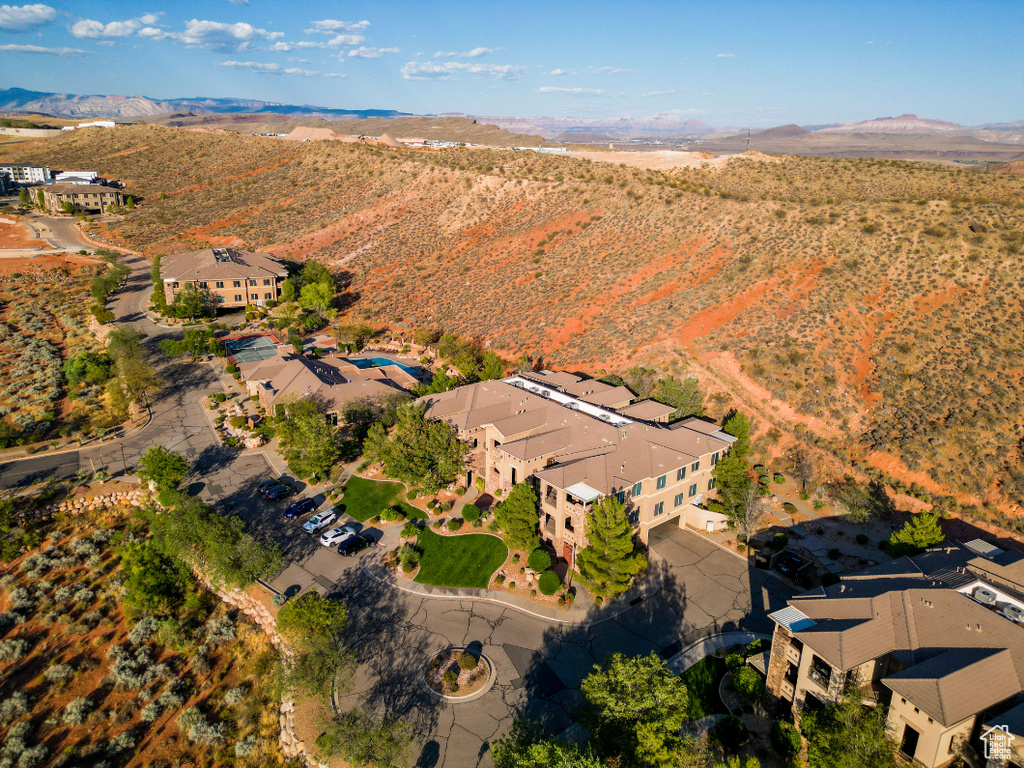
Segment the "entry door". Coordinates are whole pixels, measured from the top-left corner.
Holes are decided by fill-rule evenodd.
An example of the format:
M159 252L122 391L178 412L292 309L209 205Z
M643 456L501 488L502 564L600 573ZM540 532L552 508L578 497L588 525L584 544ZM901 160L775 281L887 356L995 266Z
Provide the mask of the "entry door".
M918 744L920 733L909 725L905 725L901 746L901 752L908 758L914 758Z
M563 543L563 557L568 563L570 568L574 568L573 555L573 548L571 544L567 543Z

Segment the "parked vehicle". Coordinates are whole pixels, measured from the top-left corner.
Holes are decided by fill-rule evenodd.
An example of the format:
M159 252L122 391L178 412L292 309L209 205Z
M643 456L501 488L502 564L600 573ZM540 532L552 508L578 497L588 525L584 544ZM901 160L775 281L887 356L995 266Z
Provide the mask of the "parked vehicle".
M345 539L339 544L338 549L339 553L344 556L352 556L371 546L375 546L376 542L366 533L353 535Z
M273 487L281 484L278 480L274 479L270 479L262 482L258 485L256 490L260 493L264 493L268 490Z
M287 508L284 514L286 519L293 519L315 509L317 505L316 501L312 498L304 498L295 502Z
M327 547L333 547L340 544L345 540L355 535L348 527L339 527L324 532L320 538L320 545Z
M279 484L272 486L263 493L269 499L275 501L285 498L294 494L294 489L288 486Z
M787 552L782 552L776 559L774 567L780 574L792 578L800 568L804 565L805 561L794 554Z
M336 520L336 515L333 510L327 511L319 512L303 525L304 531L310 535L325 528Z

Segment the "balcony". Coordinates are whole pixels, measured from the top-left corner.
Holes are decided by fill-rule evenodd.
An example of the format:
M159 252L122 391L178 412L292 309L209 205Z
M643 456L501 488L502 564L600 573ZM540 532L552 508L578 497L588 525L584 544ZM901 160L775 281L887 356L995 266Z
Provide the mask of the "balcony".
M786 648L785 657L788 662L794 665L799 665L801 654L800 650L792 645L791 645Z
M828 691L830 687L832 670L829 668L823 667L816 664L812 664L808 671L808 677L820 686L823 690Z
M554 518L547 516L543 526L545 532L552 537L554 537L556 533L556 526Z

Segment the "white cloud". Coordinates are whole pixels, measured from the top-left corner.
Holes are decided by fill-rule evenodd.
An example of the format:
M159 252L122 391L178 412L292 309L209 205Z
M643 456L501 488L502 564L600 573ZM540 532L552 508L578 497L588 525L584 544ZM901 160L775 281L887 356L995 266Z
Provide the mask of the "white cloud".
M552 70L548 73L552 76L563 76L569 74L567 70L559 68Z
M138 17L138 21L145 25L149 26L158 24L163 12L157 13L148 13Z
M244 70L257 74L285 75L303 77L313 77L344 78L348 75L337 73L327 73L295 67L283 68L278 63L266 63L247 61L218 61L217 66L225 68Z
M534 93L543 94L556 94L578 96L609 96L613 94L600 89L572 88L545 86L533 90Z
M264 29L256 28L246 22L230 23L193 19L186 22L184 32L180 33L167 32L151 27L146 27L138 31L140 36L156 39L169 39L187 46L203 48L209 50L245 50L255 40L259 38L274 40L282 36L281 32L269 32Z
M239 5L248 5L248 0L229 0L232 4Z
M91 52L83 50L64 47L60 48L52 48L32 45L5 44L0 46L0 51L8 52L29 53L60 56L61 57L74 57L86 55L91 55Z
M359 45L365 41L365 36L358 34L346 34L342 35L338 35L327 42L326 46L332 48L351 45Z
M716 55L716 58L735 58L736 55L732 53L720 53Z
M42 4L31 4L22 6L0 5L0 29L11 31L24 31L32 27L48 23L56 17L57 11L52 7Z
M370 58L378 58L384 54L396 54L401 52L399 48L378 48L361 46L358 48L347 51L347 57Z
M107 24L91 19L86 19L77 22L72 26L70 31L74 37L82 39L114 38L129 37L136 33L144 25L139 19L131 19L123 21L114 21Z
M494 48L478 47L465 52L451 52L439 51L434 54L434 58L476 58L490 54L502 50L499 48Z
M617 68L607 66L603 66L592 69L597 73L608 74L633 73L637 72L637 69Z
M521 65L508 65L480 64L448 61L442 64L436 64L432 62L421 62L409 61L402 67L401 72L402 79L413 80L442 80L451 79L455 73L462 72L507 80L519 79L526 71L528 67Z
M869 41L865 42L865 45L873 45L875 44L874 41Z
M327 19L310 22L313 27L305 30L307 34L315 33L330 34L340 31L352 32L365 29L370 26L370 22L366 20L355 22Z
M645 98L652 97L659 97L673 95L678 92L675 90L666 90L662 91L653 91L641 94L641 96Z

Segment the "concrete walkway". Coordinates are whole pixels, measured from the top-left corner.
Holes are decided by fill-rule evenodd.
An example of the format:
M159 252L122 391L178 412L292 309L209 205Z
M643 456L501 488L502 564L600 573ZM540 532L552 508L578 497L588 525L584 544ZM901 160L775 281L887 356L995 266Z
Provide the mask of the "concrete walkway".
M741 644L745 645L757 639L770 640L771 635L748 632L728 632L709 636L697 641L671 658L667 663L668 667L678 674L681 674L707 656L719 649Z

